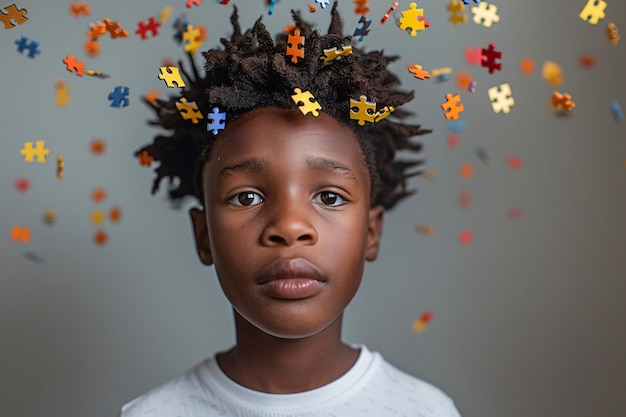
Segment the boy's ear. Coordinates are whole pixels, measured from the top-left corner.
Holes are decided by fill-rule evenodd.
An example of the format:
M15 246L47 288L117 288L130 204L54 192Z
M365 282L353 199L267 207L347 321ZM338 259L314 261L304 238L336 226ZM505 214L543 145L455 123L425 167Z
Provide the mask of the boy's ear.
M192 208L189 212L193 226L194 234L198 256L203 264L208 265L212 265L213 261L210 249L210 243L208 235L208 229L206 215L205 211L197 208Z
M377 258L382 230L384 208L381 204L380 205L370 208L369 212L368 235L366 250L366 261L373 261Z

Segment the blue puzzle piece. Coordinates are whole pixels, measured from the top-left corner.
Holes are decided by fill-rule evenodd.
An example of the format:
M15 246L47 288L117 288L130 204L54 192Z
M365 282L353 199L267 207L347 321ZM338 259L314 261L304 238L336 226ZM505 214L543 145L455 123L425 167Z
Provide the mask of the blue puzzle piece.
M207 117L210 121L207 126L207 131L212 131L213 135L217 135L219 130L223 130L225 128L226 112L219 112L219 107L214 107L212 113L207 113Z
M129 88L124 86L117 86L108 96L108 100L112 100L111 107L127 107L129 104L129 97L128 99L129 92Z
M468 0L463 0L461 1L465 4L469 4L471 2ZM474 0L475 3L480 3L481 0Z
M173 37L178 44L182 44L183 40L183 35L186 31L189 24L188 20L186 20L185 15L181 14L174 22L172 26L175 31Z
M354 32L353 36L359 36L359 42L363 41L365 36L369 34L370 31L369 28L372 22L372 20L371 19L367 19L365 16L361 16L361 17L358 23L363 25L361 27L357 27Z
M276 0L271 0L271 3L268 12L269 15L272 15L274 11L276 3Z
M27 48L29 50L28 57L33 58L42 52L38 50L39 42L32 40L28 44L28 37L21 36L21 38L15 41L15 44L18 45L17 51L21 53Z

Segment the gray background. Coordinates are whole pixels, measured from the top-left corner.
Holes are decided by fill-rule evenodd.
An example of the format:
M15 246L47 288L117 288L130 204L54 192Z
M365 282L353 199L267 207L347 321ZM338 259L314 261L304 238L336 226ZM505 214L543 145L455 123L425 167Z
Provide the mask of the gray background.
M502 19L490 29L468 22L456 28L447 20L446 1L419 2L432 26L414 39L397 28L391 18L383 27L377 22L392 2L371 2L373 23L365 47L403 56L393 67L407 89L416 89L417 99L407 106L433 134L423 138L426 168L439 174L434 182L420 177L410 183L420 192L387 215L380 259L367 267L362 288L345 315L345 340L367 344L399 367L441 387L455 399L464 417L591 416L626 416L626 168L626 124L617 124L608 107L613 98L626 108L626 85L623 81L626 41L611 47L604 33L611 20L626 31L626 3L610 0L606 17L596 27L577 18L586 1L495 1ZM157 15L167 4L187 13L190 23L207 25L210 48L231 31L227 23L232 8L209 0L189 11L182 0L92 1L92 16L76 19L68 13L69 2L24 1L17 4L28 9L29 22L10 30L0 30L2 94L0 168L0 416L41 417L111 417L121 405L154 386L175 377L204 358L233 344L231 313L211 268L202 267L196 255L186 211L171 211L163 192L151 197L152 170L140 166L131 154L157 132L144 123L152 114L139 100L150 88L168 92L156 75L163 58L179 59L184 53L172 40L172 17L158 37L144 40L133 34L138 21ZM234 1L241 9L241 24L248 28L259 15L275 34L289 22L288 8L296 7L326 30L329 8L309 15L307 2L282 0L271 17L262 1ZM461 92L453 81L416 80L405 69L410 60L430 69L445 67L469 71L479 83L476 93ZM105 17L120 21L132 35L127 39L103 39L100 57L86 58L82 47L89 24ZM446 93L460 92L466 109L461 118L468 124L455 150L448 147L446 122L440 107ZM486 68L468 65L464 59L465 47L487 46L492 41L503 54L503 71L489 75ZM90 212L115 205L123 208L122 222L102 226L111 238L105 247L94 246ZM504 82L510 83L516 103L509 115L492 113L486 89ZM46 165L25 163L19 152L25 141L46 140L51 153ZM92 68L112 75L106 80L70 75L60 60L72 53ZM554 90L571 93L577 105L569 118L557 118L546 106ZM541 65L548 59L564 66L564 86L552 87L541 78ZM54 82L61 75L72 88L72 103L64 109L54 105ZM33 60L16 52L14 41L23 35L39 41L42 54ZM130 86L130 107L110 108L107 97L116 85ZM30 226L33 237L27 245L14 244L8 235L14 224ZM352 32L358 19L349 0L340 4L347 34ZM414 333L411 323L426 309L435 314L425 332ZM530 77L519 72L520 58L532 55L538 67ZM87 144L96 137L108 143L105 155L91 156ZM598 63L592 70L579 67L578 58L582 53L594 54ZM109 195L104 203L91 202L90 193L96 187L105 187ZM461 179L458 166L466 161L476 168L473 179ZM457 196L464 189L472 194L472 206L460 211ZM15 192L14 180L29 177L32 186L26 194ZM474 230L475 241L461 246L457 236L464 228ZM59 213L55 225L44 225L41 215L50 207ZM55 178L55 159L61 153L66 167L63 180ZM505 164L511 154L523 158L524 168L515 171ZM481 163L473 149L481 145L491 158L488 165ZM436 228L432 237L416 233L418 223ZM523 214L513 221L506 213L516 206ZM44 260L38 264L23 257L28 251ZM407 9L409 1L401 1L399 10Z

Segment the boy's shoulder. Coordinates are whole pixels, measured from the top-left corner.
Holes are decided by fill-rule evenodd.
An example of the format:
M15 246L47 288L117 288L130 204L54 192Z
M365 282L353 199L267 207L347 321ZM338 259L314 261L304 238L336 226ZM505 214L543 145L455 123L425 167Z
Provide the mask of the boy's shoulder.
M119 417L167 417L176 416L199 417L226 416L259 416L272 414L278 416L305 416L313 417L373 415L380 416L461 417L453 402L443 391L433 385L400 370L385 360L379 353L370 351L367 347L360 345L362 351L356 364L345 375L325 386L307 392L292 394L270 394L254 391L238 385L222 373L214 358L209 358L173 380L155 388L125 405Z

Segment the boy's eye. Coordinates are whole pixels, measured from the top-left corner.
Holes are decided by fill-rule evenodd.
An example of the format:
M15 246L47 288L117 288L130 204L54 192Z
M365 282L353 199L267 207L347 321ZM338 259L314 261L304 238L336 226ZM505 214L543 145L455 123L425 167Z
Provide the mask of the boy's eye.
M337 207L342 205L348 202L342 197L338 194L333 192L328 191L324 191L316 195L314 201L326 206Z
M263 201L262 197L256 193L252 192L241 192L231 198L229 201L231 203L238 206L250 206L258 204Z

